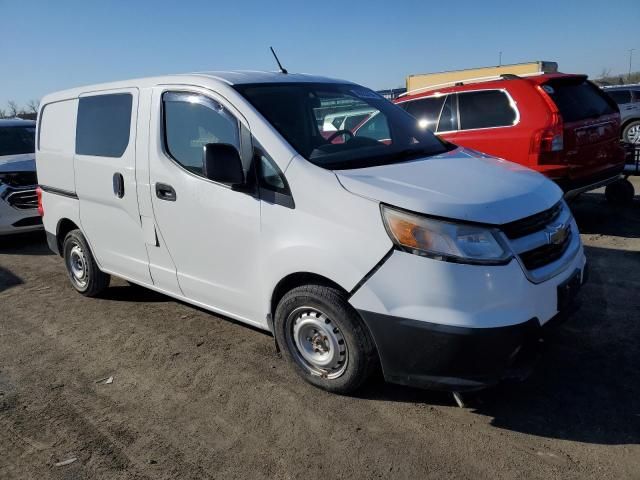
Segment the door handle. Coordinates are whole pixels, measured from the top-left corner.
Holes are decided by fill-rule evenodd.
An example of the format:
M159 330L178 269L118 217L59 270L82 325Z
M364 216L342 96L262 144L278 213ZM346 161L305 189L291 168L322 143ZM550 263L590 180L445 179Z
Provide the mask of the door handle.
M167 184L161 183L155 183L155 189L156 195L159 199L167 201L176 201L176 193L173 187Z
M113 190L115 195L119 198L123 198L123 197L125 193L124 180L122 174L118 172L116 172L113 176Z

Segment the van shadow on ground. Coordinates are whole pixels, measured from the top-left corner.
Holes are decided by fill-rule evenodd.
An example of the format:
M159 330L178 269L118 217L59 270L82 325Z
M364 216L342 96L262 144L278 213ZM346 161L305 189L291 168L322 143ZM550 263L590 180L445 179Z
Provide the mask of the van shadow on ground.
M581 307L566 323L558 327L546 342L539 362L532 376L522 383L508 383L468 396L471 413L492 417L491 424L498 428L539 436L598 444L640 444L640 253L588 247L586 253L591 265L591 278L579 294ZM451 397L443 394L376 383L363 392L364 397L377 400L454 405Z

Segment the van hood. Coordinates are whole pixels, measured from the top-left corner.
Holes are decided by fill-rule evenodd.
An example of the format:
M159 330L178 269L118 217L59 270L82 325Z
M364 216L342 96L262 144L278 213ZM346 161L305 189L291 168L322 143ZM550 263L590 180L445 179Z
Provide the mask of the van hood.
M11 172L35 172L36 170L35 157L33 153L27 154L10 155L0 156L0 173Z
M452 151L435 156L395 164L348 170L338 170L334 172L345 189L360 196L416 212L454 219L499 225L523 218L550 208L562 198L562 191L556 184L537 172L507 161L489 156L467 148L458 148Z

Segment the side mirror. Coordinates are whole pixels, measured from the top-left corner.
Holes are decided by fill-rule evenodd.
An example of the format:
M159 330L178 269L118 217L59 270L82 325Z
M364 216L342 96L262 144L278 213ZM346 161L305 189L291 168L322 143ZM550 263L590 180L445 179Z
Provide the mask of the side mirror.
M237 186L245 183L244 170L238 149L232 145L224 143L208 143L203 148L203 173L206 178L216 182L232 186Z

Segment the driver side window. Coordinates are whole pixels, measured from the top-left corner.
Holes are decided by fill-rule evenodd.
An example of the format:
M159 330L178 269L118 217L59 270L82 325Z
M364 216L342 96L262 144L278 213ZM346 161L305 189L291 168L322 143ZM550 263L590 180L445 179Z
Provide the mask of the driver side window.
M203 146L209 143L228 143L239 149L239 124L235 117L219 103L207 97L197 94L182 92L165 92L163 96L163 112L165 147L168 154L180 165L194 174L203 176Z

